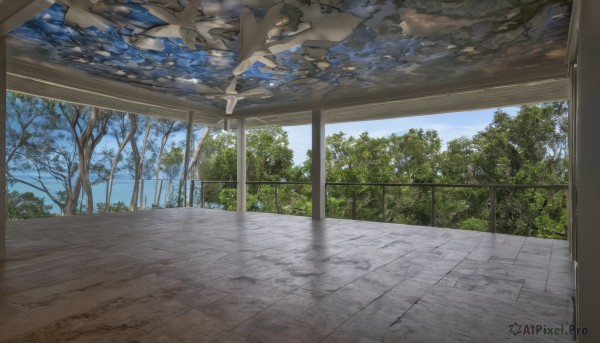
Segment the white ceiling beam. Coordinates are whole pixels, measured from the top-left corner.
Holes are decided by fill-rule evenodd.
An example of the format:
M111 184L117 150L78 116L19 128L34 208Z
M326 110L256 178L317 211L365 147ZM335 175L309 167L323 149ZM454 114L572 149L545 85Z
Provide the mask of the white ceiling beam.
M338 123L358 121L390 119L404 117L478 110L564 100L568 98L568 78L559 78L550 80L479 89L462 92L447 93L379 103L337 107L325 110L324 114L328 123ZM247 127L257 127L275 125L293 126L311 124L311 111L305 110L291 113L266 116L246 117Z
M11 52L9 51L7 70L8 74L42 82L47 84L81 91L82 93L97 94L101 96L109 97L161 107L173 108L185 111L192 110L207 113L221 114L218 110L198 102L173 95L140 87L136 85L92 75L84 71L48 63L41 60L36 60L29 63L11 58ZM12 40L10 38L8 46L10 50Z
M197 113L194 124L213 125L223 118L222 111L199 102L163 92L159 90L153 90L99 76L95 76L83 71L47 62L43 59L26 50L22 43L9 37L7 41L8 55L7 72L8 90L68 102L91 105L107 109L126 112L145 114L158 117L180 120L185 120L188 110Z
M5 36L11 31L35 16L35 15L44 10L53 4L55 0L0 0L0 36Z

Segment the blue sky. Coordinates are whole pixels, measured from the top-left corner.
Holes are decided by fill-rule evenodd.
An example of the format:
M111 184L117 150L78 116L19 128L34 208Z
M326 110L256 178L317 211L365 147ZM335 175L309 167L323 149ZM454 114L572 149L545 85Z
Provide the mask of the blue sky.
M413 128L419 128L437 130L444 144L453 139L463 136L471 137L491 123L495 109L450 113L392 119L326 125L326 134L330 135L341 131L348 135L357 136L366 131L373 137L384 137L393 133L402 134ZM283 128L288 132L290 147L294 152L294 164L301 164L306 158L306 151L311 148L311 125L293 126ZM518 107L511 107L502 109L513 116L517 113Z
M326 125L326 134L330 135L342 131L348 135L357 136L366 131L373 137L384 137L393 133L402 134L413 128L419 128L436 130L444 143L443 148L448 141L463 136L471 137L491 123L495 109L482 110L418 116L401 118ZM294 165L302 164L306 158L306 153L311 147L311 126L306 124L301 126L288 126L283 128L288 132L289 146L294 151ZM117 146L113 138L106 138L103 142L103 147L108 147L116 150ZM176 143L185 140L185 132L179 132L173 136L172 141ZM511 115L515 115L520 107L501 108Z

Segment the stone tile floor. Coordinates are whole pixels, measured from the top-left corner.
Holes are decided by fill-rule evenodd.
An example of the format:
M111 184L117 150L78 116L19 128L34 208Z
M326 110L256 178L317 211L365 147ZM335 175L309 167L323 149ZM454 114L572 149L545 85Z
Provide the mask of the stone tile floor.
M566 241L562 241L447 229L329 219L319 223L303 217L253 213L242 214L202 209L169 209L143 212L30 220L9 223L7 238L8 257L0 263L0 342L389 342L560 342L572 340L572 336L512 335L509 331L510 324L557 326L573 323L574 278Z

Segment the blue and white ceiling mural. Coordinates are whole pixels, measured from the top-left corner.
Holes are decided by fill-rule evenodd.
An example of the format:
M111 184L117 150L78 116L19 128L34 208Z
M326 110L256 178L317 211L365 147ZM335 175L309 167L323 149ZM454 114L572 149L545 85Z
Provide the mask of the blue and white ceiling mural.
M317 98L344 98L358 93L364 94L391 87L408 87L454 79L467 79L475 76L500 74L508 70L533 67L548 60L564 59L571 0L251 0L59 0L55 4L12 32L11 36L27 44L51 62L83 70L95 76L107 78L212 105L232 114L235 107L241 108L270 103L285 103Z

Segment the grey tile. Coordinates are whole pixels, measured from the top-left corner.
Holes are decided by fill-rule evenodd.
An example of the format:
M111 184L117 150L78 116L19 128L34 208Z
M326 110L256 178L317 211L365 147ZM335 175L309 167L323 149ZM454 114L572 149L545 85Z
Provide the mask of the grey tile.
M175 318L147 334L133 341L141 343L147 342L149 343L165 341L170 342L195 343L214 342L228 333L218 327L218 319L212 318L201 312L192 310L182 315Z
M235 342L434 342L514 341L508 334L508 321L571 324L573 317L573 267L566 242L460 230L330 219L316 222L309 218L257 213L241 213L194 209L168 209L164 210L94 216L66 217L8 223L8 258L0 263L0 340L10 342L58 341L193 342L200 341ZM530 342L542 341L535 337Z

